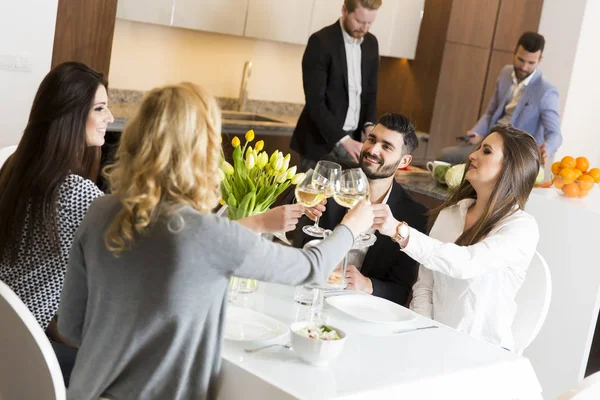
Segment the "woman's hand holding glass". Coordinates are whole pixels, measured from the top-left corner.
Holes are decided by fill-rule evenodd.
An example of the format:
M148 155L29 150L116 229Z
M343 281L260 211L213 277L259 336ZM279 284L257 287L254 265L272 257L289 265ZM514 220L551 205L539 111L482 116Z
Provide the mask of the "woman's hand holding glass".
M377 204L373 206L374 214L374 218L373 229L377 230L382 234L390 237L394 237L397 233L397 229L400 224L399 220L396 220L387 204ZM408 237L399 243L404 248L408 242Z
M276 207L267 211L264 213L257 216L260 220L260 231L267 233L282 233L294 230L300 218L304 212L304 207L300 204L290 204Z

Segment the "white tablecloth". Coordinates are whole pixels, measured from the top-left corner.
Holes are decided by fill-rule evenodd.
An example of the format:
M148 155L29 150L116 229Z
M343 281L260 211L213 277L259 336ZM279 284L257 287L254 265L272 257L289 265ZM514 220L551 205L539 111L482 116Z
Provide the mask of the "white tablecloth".
M258 347L257 343L224 341L222 388L218 400L289 399L475 399L479 400L540 398L541 388L528 359L477 340L444 326L439 328L393 335L392 330L431 325L432 321L420 316L409 322L393 324L370 324L355 320L326 305L325 313L331 317L329 323L345 331L348 338L342 354L326 367L316 367L305 364L294 355L293 350L278 347L251 354L245 353L243 349ZM259 292L240 299L237 304L262 312L287 324L292 322L294 289L279 285L261 283ZM289 342L289 337L284 337L264 344Z

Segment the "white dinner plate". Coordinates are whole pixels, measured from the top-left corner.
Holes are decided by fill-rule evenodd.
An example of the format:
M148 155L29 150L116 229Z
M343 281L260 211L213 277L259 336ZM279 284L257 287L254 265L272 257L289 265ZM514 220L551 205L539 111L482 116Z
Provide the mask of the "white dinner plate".
M269 316L249 309L233 306L229 306L226 313L225 330L225 339L236 341L260 341L273 339L287 334L289 330L287 325Z
M408 321L414 319L417 315L411 311L397 304L379 297L370 295L366 296L338 296L326 298L326 302L333 307L343 312L356 319L368 322L377 323L394 323Z

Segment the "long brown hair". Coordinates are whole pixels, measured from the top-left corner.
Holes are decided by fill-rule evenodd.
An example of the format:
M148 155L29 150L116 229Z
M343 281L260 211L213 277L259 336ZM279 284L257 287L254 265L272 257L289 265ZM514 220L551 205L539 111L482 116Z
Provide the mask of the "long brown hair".
M111 192L119 198L122 208L111 223L105 238L105 245L116 256L132 247L136 236L143 234L158 217L174 213L178 207L187 205L203 214L209 214L218 204L220 194L219 189L220 181L219 168L221 157L221 114L216 100L199 86L189 83L182 83L152 90L145 97L136 116L130 121L122 134L116 157L116 162L105 169L110 183Z
M58 233L56 213L59 189L66 176L71 173L96 181L100 162L100 147L88 147L86 143L86 124L98 87L107 83L101 74L80 63L74 62L66 62L52 69L42 81L35 96L27 125L15 153L7 159L0 172L0 260L7 256L11 263L16 262L22 238L25 237L25 247L31 245L35 230L45 235L53 249L58 252Z
M509 126L495 125L490 132L499 134L503 140L503 160L501 172L495 184L483 214L473 225L461 234L455 243L464 246L474 244L482 240L493 228L499 222L519 209L523 210L533 188L540 166L540 155L538 145L531 135L510 125ZM467 159L463 176L460 185L451 192L443 204L431 212L431 221L435 220L442 209L455 205L463 199L477 199L477 194L471 184L465 177L470 165L471 161Z

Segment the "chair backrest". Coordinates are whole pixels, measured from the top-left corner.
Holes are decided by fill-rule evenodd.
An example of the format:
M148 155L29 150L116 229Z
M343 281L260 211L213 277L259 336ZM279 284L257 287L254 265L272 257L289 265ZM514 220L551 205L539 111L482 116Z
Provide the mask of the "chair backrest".
M515 351L520 355L529 346L538 334L542 327L547 316L551 300L552 292L552 285L549 267L543 257L537 251L530 264L524 281L514 300L517 304L517 312L512 327L515 343Z
M65 400L65 388L63 378L59 364L51 344L31 312L13 291L4 283L0 280L0 400L22 399L51 400Z
M0 167L1 167L9 156L13 154L17 147L17 145L11 145L0 149Z
M557 400L595 400L600 399L600 372L597 372L587 377L578 384L569 390L558 397Z

